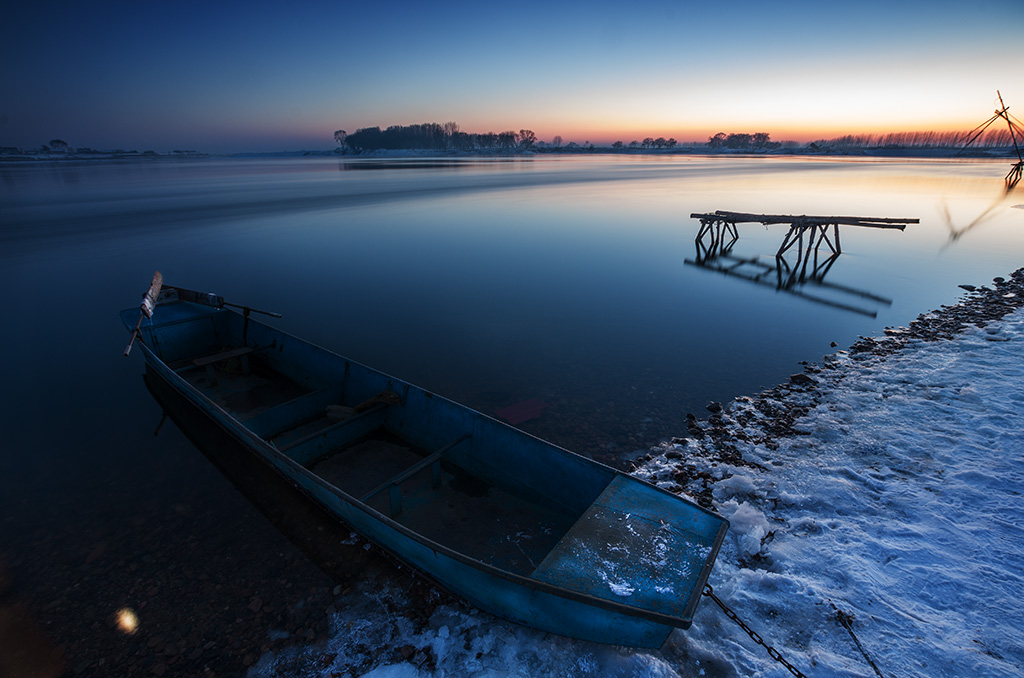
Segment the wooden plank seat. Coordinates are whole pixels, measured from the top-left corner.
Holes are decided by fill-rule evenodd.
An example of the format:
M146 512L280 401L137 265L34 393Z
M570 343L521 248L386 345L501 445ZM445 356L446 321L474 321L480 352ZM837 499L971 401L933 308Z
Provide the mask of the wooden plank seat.
M194 359L193 364L199 367L202 367L233 358L244 356L256 349L249 346L245 346L225 351L205 357Z
M277 440L272 441L280 452L285 452L293 459L303 465L313 464L326 454L347 446L381 428L385 425L387 405L380 404L344 420L335 422L307 433L296 439L285 442Z
M398 516L402 510L402 496L400 487L401 483L410 478L423 469L430 465L432 472L432 486L436 488L441 485L442 477L440 463L443 455L456 446L472 437L470 433L465 433L457 439L434 452L412 466L377 487L360 499L364 503L385 489L389 490L390 517Z
M249 375L249 369L248 354L254 351L255 347L244 346L193 360L193 365L206 368L207 377L211 385L216 385L217 383L214 367L216 363L228 360L234 358L241 358L242 370L242 374Z

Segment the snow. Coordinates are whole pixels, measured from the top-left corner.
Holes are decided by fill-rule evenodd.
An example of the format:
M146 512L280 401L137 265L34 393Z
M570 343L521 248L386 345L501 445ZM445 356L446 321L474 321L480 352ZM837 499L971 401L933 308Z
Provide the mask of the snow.
M1024 616L1024 467L1024 426L1024 308L982 328L971 326L952 340L912 341L889 355L836 354L832 369L815 376L824 384L792 427L800 434L765 442L765 436L741 435L733 439L746 464L734 466L709 453L703 438L666 443L637 474L669 488L679 461L666 458L664 452L682 452L684 462L710 474L715 508L732 521L710 581L717 596L807 676L1007 677L1024 675L1024 644L1020 621ZM444 676L785 676L789 673L705 597L689 630L674 632L661 650L649 651L594 645L511 625L462 605L440 604L425 622L401 615L403 591L377 587L337 613L328 643L265 653L250 675L363 675L375 678L421 678ZM749 435L764 419L750 399L739 399L726 410L733 431ZM405 646L413 653L405 659L393 650Z

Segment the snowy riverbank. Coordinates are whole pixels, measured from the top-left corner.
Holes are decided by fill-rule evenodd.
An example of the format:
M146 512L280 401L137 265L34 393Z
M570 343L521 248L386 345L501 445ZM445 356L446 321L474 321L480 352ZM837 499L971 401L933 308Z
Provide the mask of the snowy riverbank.
M1017 628L1024 611L1024 579L1018 570L1024 556L1024 434L1020 425L1024 393L1024 268L1007 280L968 294L960 304L923 315L909 327L858 342L782 386L752 398L741 398L704 421L691 420L691 436L662 444L634 472L711 504L731 519L733 527L710 580L717 594L800 670L810 676L1018 676L1024 669L1024 646ZM592 645L508 625L442 596L427 608L407 602L404 592L379 581L344 596L327 642L264 653L250 673L261 676L366 675L381 678L443 676L789 676L706 598L690 631L676 632L657 653Z
M715 506L732 520L731 541L720 557L711 581L738 613L808 675L877 675L868 657L885 676L1016 676L1024 669L1024 648L1017 623L1024 611L1024 580L1018 568L1024 557L1024 470L1024 433L1020 424L1024 396L1024 274L1019 270L1012 279L972 293L958 305L921 316L910 328L862 341L780 388L752 399L742 399L696 428L695 437L669 444L637 472L660 483L681 484L690 494L713 498ZM774 675L780 671L719 612L707 604L682 645L702 661L722 668L707 674ZM852 621L852 634L839 624L840 613Z

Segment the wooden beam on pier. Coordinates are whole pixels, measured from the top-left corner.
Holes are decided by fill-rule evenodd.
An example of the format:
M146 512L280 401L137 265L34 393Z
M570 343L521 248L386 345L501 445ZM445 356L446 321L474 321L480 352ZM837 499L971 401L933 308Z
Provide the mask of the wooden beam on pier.
M699 219L703 222L721 221L733 224L741 223L782 224L801 225L805 226L846 225L879 228L892 228L904 230L907 224L920 223L920 219L912 218L888 218L845 216L783 215L741 213L719 210L713 213L692 213L689 217Z

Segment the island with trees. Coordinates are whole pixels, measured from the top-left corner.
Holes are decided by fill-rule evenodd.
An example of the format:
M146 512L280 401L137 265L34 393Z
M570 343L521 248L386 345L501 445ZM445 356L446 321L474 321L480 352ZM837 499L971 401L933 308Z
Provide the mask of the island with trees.
M970 139L968 132L907 132L873 135L847 135L805 143L794 141L773 141L767 132L743 133L720 132L703 141L680 143L675 138L647 137L642 140L616 141L609 146L597 146L589 141L565 143L560 135L554 136L550 142L540 141L532 130L474 133L463 132L456 122L393 125L382 130L379 126L362 128L350 134L341 129L335 132L336 152L348 154L412 151L449 154L578 153L698 153L885 154L954 155L962 152ZM1007 130L993 130L981 138L971 141L972 155L1000 155L1011 152L1013 141Z
M454 122L360 128L351 134L341 129L334 132L335 149L308 150L265 153L258 150L244 153L222 154L231 157L274 156L316 156L401 154L430 155L501 155L601 153L622 154L778 154L801 155L862 155L922 157L1009 157L1014 155L1014 140L1007 129L990 129L979 135L968 132L902 132L883 134L847 135L810 142L774 141L767 132L719 132L704 140L684 142L660 136L627 141L621 140L601 146L589 142L566 141L558 134L549 141L540 140L532 130L475 133L465 132ZM165 153L121 149L99 150L83 146L75 148L63 139L55 138L35 148L27 149L0 145L0 161L39 160L60 160L151 159L166 158L193 159L215 155L192 150L176 150Z

